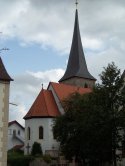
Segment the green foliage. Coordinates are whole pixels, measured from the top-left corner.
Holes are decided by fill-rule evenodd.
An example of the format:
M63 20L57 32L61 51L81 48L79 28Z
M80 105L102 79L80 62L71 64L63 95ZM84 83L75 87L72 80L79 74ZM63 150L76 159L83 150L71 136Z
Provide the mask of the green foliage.
M18 149L12 149L8 151L7 162L10 166L29 166L29 164L34 158L30 156L24 156L24 152L22 150Z
M34 156L38 155L36 156L41 155L42 155L42 153L41 144L37 142L34 142L34 143L31 150L31 154Z
M101 165L102 162L109 162L114 160L114 165L116 165L116 160L117 158L116 153L116 149L119 149L119 143L123 141L123 135L120 134L119 130L121 131L125 126L125 89L123 85L123 79L120 73L120 71L112 62L104 70L100 75L101 80L101 84L96 85L92 93L86 94L87 95L74 94L64 101L63 102L63 106L66 114L60 116L55 119L54 124L53 131L56 138L60 143L61 152L62 151L66 158L71 159L75 156L76 160L82 162L82 164L85 164L86 160L89 161L90 165L97 165L98 162Z
M24 151L19 149L11 149L9 150L8 151L8 155L12 156L15 155L17 156L24 155Z
M25 156L19 155L21 156L17 155L14 155L10 156L9 154L7 161L7 163L11 166L29 166L29 164L33 159L34 161L34 158L30 156Z
M50 155L44 154L46 155L42 155L44 156L42 157L45 162L49 164L50 162L51 164L52 159Z
M85 82L84 88L88 88L87 82L86 84Z

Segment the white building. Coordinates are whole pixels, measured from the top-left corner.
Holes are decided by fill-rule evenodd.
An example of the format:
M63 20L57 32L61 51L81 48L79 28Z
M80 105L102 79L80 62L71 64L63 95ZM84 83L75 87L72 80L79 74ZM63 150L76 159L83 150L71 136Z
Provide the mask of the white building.
M47 153L54 154L58 151L59 147L59 144L54 138L52 130L53 119L57 116L64 114L64 110L62 106L62 100L67 97L72 93L78 92L79 94L89 93L94 85L96 80L88 71L86 63L82 45L79 27L78 16L78 12L76 9L75 20L74 31L71 49L69 57L69 59L66 71L64 75L59 81L59 83L54 83L50 82L48 87L46 90L42 89L28 112L24 117L25 121L25 154L27 154L31 152L31 148L34 142L39 142L41 145L43 152L43 153Z
M8 127L8 150L12 149L13 148L23 149L24 145L24 138L25 130L23 126L21 125L15 120L16 121L13 121L9 122Z

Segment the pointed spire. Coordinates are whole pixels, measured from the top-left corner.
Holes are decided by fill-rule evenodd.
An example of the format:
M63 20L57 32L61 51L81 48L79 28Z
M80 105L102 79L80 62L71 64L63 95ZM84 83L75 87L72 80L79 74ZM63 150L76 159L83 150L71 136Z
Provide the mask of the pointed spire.
M74 31L73 35L72 44L69 57L68 63L66 71L64 75L59 81L60 82L65 81L63 80L67 80L71 78L76 77L87 79L94 80L94 81L96 80L89 72L87 68L87 67L84 54L81 40L80 32L79 27L78 15L78 11L76 8L75 18Z
M14 80L9 76L9 75L6 70L2 61L1 56L0 58L0 81L6 81L9 82Z

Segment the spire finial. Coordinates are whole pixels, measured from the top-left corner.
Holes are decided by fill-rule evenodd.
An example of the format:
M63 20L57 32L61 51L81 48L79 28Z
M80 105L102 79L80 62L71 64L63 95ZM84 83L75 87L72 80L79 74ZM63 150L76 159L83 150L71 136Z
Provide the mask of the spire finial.
M42 84L42 91L43 89L43 82Z
M78 0L76 0L75 5L76 3L76 10L78 5Z

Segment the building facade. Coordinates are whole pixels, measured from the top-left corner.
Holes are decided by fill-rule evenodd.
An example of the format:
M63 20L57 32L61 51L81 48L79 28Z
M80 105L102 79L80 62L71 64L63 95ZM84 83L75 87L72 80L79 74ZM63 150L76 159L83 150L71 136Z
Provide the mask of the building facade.
M24 127L15 120L16 121L12 121L8 123L8 150L15 148L22 149L23 151L24 145L24 137L25 131Z
M8 127L8 123L9 101L9 95L10 81L12 81L11 77L8 74L5 68L1 58L0 59L0 166L6 166L7 164L7 139L8 133L7 135Z

